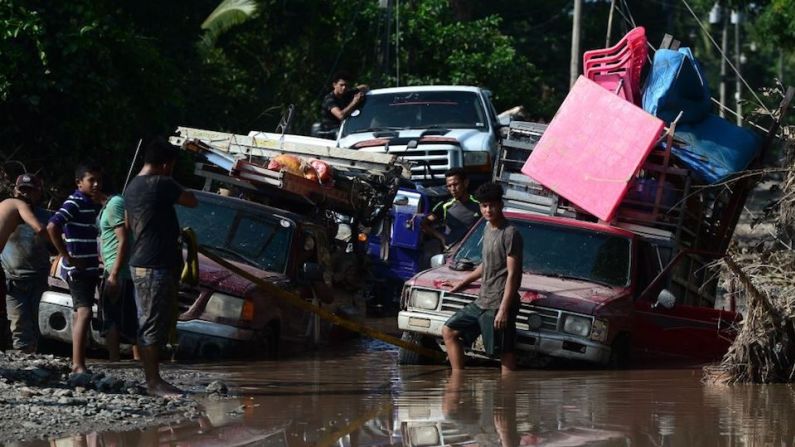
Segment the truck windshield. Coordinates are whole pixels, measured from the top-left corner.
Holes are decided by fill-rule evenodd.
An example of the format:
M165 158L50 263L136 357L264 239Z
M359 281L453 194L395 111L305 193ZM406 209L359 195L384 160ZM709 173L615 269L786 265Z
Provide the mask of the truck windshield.
M190 227L195 231L198 244L222 257L247 264L267 271L285 273L290 242L292 238L293 224L264 211L260 212L255 206L244 207L236 201L214 200L206 196L199 196L199 204L196 208L176 207L181 228Z
M519 230L523 238L523 271L548 276L584 280L611 286L624 287L629 285L631 242L628 238L616 235L550 224L517 220L511 220L511 224ZM482 238L486 220L481 220L478 225L463 242L455 257L456 261L467 259L477 264L481 262Z
M404 129L461 128L487 130L487 116L477 93L464 91L419 91L387 94L368 94L358 113L347 118L342 130L342 137L356 133Z

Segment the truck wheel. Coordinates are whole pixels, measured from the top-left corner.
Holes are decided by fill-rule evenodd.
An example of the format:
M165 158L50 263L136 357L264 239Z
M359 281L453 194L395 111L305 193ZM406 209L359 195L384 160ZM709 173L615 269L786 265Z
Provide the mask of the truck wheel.
M629 334L625 333L620 333L615 339L611 347L611 353L609 362L609 366L613 369L625 369L629 367L630 361L630 355L631 347Z
M272 322L264 327L259 337L263 354L266 359L277 359L279 352L279 345L280 331L278 322Z
M421 365L430 363L430 360L413 351L405 349L401 347L398 354L398 365ZM420 345L427 348L432 344L430 338L421 334L412 332L404 331L401 336L401 340ZM435 344L432 348L436 348Z

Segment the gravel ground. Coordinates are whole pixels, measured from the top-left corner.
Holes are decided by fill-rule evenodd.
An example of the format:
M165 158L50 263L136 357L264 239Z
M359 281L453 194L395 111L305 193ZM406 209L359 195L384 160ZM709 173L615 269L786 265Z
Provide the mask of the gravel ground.
M195 418L201 415L201 408L191 396L169 399L147 396L143 384L143 374L140 366L105 368L92 365L92 373L70 374L69 359L46 355L30 355L10 351L0 354L0 444L15 441L43 439L91 431L122 431ZM197 397L212 393L225 394L227 387L217 382L205 385L212 381L198 373L165 370L163 374L165 379Z

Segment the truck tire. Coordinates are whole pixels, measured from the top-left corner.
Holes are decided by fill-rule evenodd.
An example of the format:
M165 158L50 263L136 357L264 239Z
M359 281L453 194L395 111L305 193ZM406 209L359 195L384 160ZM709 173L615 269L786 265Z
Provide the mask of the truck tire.
M630 357L631 347L629 334L625 333L619 333L616 337L612 344L609 365L613 369L627 369L630 364Z
M420 365L429 364L430 360L413 351L405 349L401 347L398 354L398 365ZM432 344L430 338L421 334L412 332L404 331L401 336L401 340L420 345L427 348ZM434 343L434 348L436 347Z

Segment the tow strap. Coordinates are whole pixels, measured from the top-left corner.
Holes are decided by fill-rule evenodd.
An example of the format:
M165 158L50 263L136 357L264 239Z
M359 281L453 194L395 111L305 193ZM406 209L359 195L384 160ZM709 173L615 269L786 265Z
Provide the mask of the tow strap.
M329 311L304 300L299 296L289 292L259 278L210 252L199 246L198 252L235 274L257 285L267 293L303 310L317 315L321 318L334 324L349 330L419 354L430 359L441 361L446 361L446 355L439 351L435 351L413 343L408 342L375 329L339 316Z

